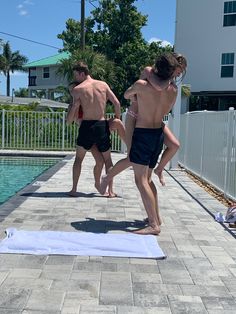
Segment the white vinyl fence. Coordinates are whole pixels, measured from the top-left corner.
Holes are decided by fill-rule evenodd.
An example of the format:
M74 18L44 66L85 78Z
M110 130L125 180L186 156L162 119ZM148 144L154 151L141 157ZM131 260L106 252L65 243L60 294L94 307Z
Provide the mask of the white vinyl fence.
M60 150L64 151L69 150L74 150L76 145L76 139L78 135L78 126L75 124L67 125L65 120L66 116L66 112L53 112L9 111L2 109L4 110L0 110L0 148L3 149L40 150ZM119 152L121 149L121 141L116 131L111 134L112 150ZM115 114L107 114L107 119L112 118Z
M180 139L181 145L179 155L179 161L181 165L207 182L211 184L221 191L227 196L235 200L236 200L236 111L232 109L225 111L212 112L208 111L196 112L192 112L181 115L180 130Z

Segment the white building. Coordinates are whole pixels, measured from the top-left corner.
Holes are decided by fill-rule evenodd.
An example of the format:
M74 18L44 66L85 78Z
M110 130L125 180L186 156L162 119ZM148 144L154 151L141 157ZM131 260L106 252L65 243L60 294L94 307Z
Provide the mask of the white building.
M200 110L204 109L213 110L225 110L232 106L236 108L236 70L235 66L236 60L236 1L212 0L176 0L176 22L175 45L175 51L179 52L186 56L188 63L187 73L184 79L184 83L191 85L192 94L198 96L197 103L190 103L190 110Z
M35 97L35 92L40 91L44 92L47 99L54 99L54 95L55 91L59 86L63 86L68 87L68 80L57 73L59 67L58 63L63 59L67 59L70 55L66 52L62 52L62 53L42 59L32 62L28 63L23 67L28 69L28 81L29 97Z

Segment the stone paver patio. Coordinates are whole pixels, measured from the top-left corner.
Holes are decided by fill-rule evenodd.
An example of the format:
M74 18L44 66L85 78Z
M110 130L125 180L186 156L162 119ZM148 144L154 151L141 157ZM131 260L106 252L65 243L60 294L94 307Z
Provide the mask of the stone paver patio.
M154 182L158 185L159 200L163 222L161 234L156 238L168 258L164 260L125 258L66 256L42 256L7 254L0 254L0 314L6 314L76 314L132 314L181 314L185 313L234 314L236 307L236 239L221 225L215 221L209 212L213 214L218 211L225 212L225 207L207 193L187 176L183 170L165 172L166 186L162 188L155 177ZM68 156L52 169L40 176L37 180L0 207L0 238L5 237L4 230L9 227L27 230L45 230L107 232L123 232L136 226L140 220L146 217L139 193L135 187L132 169L128 169L115 178L115 190L118 194L117 199L108 199L97 194L94 185L92 168L94 163L92 156L88 154L84 162L78 189L79 198L70 198L64 193L71 188L71 170L73 162L72 156ZM113 161L119 160L123 155L113 154Z

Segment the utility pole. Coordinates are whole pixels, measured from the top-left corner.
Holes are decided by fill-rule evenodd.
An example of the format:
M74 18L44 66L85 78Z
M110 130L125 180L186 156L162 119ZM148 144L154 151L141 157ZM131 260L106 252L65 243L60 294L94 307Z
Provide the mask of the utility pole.
M83 51L85 47L85 0L81 0L81 40L80 38L81 42L81 50Z

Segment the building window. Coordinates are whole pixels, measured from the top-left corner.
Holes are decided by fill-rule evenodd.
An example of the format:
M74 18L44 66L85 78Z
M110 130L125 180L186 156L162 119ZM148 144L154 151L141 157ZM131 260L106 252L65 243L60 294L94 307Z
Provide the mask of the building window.
M44 67L43 70L43 78L49 78L50 76L49 67Z
M223 26L236 26L236 1L226 1L228 2L224 2L224 15Z
M224 53L222 54L221 63L221 77L233 77L234 67L234 53Z

